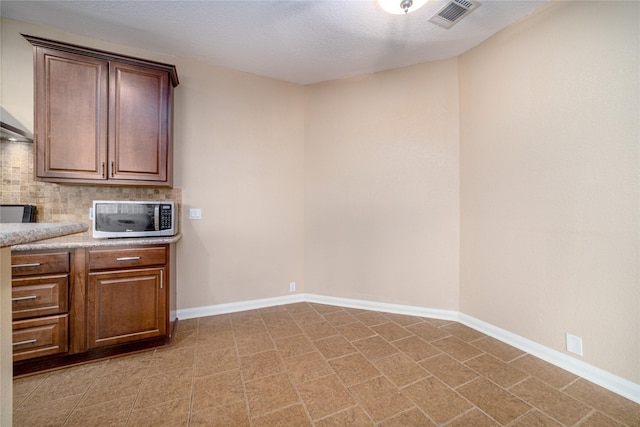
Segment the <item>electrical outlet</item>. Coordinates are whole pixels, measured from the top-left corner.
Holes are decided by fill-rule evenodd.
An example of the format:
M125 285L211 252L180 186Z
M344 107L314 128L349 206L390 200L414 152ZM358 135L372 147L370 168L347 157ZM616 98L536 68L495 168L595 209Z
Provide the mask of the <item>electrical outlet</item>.
M295 292L296 290L296 283L294 282L290 282L289 287L289 291L291 292Z
M89 207L89 220L94 220L94 211L92 206L90 209Z
M566 349L570 352L578 355L583 356L582 338L566 333Z
M200 208L190 208L189 211L189 219L195 220L199 220L202 219L202 213Z

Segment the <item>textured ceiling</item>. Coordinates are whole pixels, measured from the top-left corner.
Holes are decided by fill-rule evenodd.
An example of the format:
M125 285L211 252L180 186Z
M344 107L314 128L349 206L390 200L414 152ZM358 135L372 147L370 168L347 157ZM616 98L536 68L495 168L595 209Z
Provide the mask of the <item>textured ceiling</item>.
M447 31L427 21L444 4L446 0L431 0L421 9L407 15L391 15L383 12L375 0L318 1L314 0L282 1L265 0L255 1L4 1L0 2L0 14L8 18L42 25L94 38L201 61L233 69L301 84L308 84L401 67L459 55L545 4L546 0L537 1L519 0L480 0L481 6Z

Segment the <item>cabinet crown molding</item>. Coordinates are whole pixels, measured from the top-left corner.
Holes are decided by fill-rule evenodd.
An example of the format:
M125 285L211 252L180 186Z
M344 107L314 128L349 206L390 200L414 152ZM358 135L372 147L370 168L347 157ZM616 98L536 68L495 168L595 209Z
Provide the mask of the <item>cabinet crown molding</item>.
M21 35L35 47L49 48L65 52L83 55L92 57L108 61L116 61L128 64L141 66L164 71L169 73L172 86L175 87L179 85L179 81L176 68L174 65L139 58L110 52L81 46L57 41L21 33Z

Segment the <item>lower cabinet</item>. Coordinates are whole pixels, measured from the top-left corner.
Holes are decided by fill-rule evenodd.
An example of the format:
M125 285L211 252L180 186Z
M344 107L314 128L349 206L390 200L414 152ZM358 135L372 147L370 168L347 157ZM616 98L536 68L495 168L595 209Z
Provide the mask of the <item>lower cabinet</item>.
M50 251L16 252L12 254L12 297L14 376L110 356L169 344L175 320L175 291L172 280L175 269L174 244L101 248L83 248L64 251Z
M150 268L148 269L124 270L90 273L88 282L87 329L87 344L89 348L94 348L161 336L166 335L166 294L164 284L164 279L167 271L163 268Z

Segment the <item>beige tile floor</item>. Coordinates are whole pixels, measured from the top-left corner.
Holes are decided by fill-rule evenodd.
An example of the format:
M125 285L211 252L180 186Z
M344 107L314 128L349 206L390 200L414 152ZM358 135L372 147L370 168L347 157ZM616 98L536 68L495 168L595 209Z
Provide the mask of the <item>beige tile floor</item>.
M14 381L14 426L371 426L640 426L640 406L576 376L456 322L305 303L180 321L173 347L151 351L22 378Z

